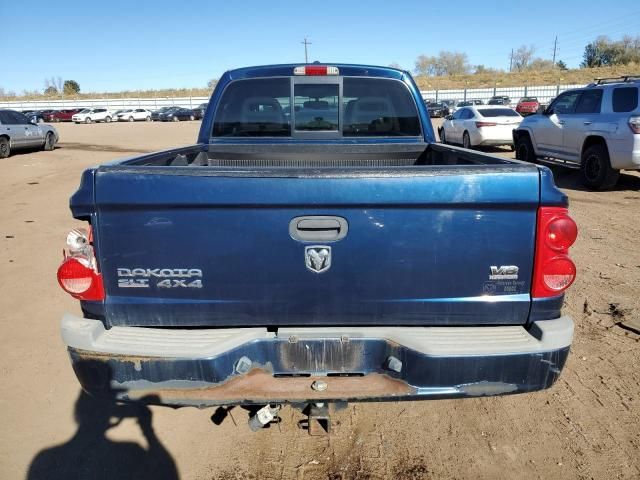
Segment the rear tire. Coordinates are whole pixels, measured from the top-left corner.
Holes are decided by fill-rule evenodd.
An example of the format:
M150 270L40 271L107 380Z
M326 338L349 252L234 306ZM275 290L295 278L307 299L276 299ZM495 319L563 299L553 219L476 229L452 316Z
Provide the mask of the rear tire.
M129 122L133 122L134 120L134 119L131 115L128 120Z
M0 158L5 158L9 157L11 152L9 139L5 137L0 137Z
M463 147L466 149L472 149L472 147L469 134L466 130L463 134Z
M50 151L54 150L55 142L55 138L53 133L52 132L48 132L45 138L45 140L42 149L46 151Z
M604 190L615 186L619 178L620 172L611 168L610 160L607 148L604 144L597 144L591 146L585 150L582 156L580 168L580 172L582 183L588 188L594 190Z
M151 120L151 117L149 116L147 116L145 120L148 122L152 121Z
M530 163L536 163L536 158L533 146L530 137L526 134L522 134L518 136L517 142L515 146L516 155L516 159Z
M172 119L174 122L178 122L179 120L180 119L176 116L173 116Z
M109 116L105 117L105 121L106 123L110 123L111 122L111 118L112 117Z
M190 117L190 121L194 121L195 119L194 115L191 115Z

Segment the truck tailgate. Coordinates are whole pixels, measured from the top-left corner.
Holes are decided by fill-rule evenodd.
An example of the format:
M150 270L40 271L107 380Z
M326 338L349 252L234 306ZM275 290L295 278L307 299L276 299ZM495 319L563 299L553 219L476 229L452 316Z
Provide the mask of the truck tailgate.
M156 168L109 166L97 168L94 179L96 249L106 291L105 312L109 325L182 326L419 325L521 324L528 320L537 208L539 201L539 173L535 166L515 165L448 166L381 170L359 169L276 169ZM345 238L335 241L311 240L293 239L289 228L293 218L317 216L343 219L347 226ZM318 224L311 222L311 237Z

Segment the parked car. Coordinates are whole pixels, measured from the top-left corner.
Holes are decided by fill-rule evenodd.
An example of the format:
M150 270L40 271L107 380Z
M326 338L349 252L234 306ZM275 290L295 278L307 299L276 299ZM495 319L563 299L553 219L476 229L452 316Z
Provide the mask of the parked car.
M460 102L459 100L451 99L445 99L440 102L447 106L447 111L449 112L446 114L451 114L455 113L456 109L457 109Z
M89 124L93 122L101 122L110 123L113 118L113 113L105 108L86 108L77 113L72 116L72 121L76 123L85 123Z
M34 110L25 115L27 115L29 119L34 121L37 123L42 123L46 121L47 121L48 116L55 110Z
M536 113L540 107L540 103L536 97L522 97L519 101L515 109L520 115L524 116Z
M110 113L112 113L112 121L118 121L118 116L123 113L132 111L130 110L132 109L119 109Z
M128 109L121 112L117 114L116 119L118 121L127 121L131 122L136 121L151 121L152 112L146 109L142 108L137 108L135 109Z
M309 420L331 421L326 402L387 401L473 397L530 392L550 387L557 380L568 356L573 333L573 320L561 312L564 292L575 279L576 268L568 254L578 232L567 211L567 196L555 187L549 168L438 144L418 87L408 73L385 67L309 64L254 67L223 73L213 93L195 145L103 164L86 170L70 204L75 226L85 221L86 230L74 229L67 237L67 253L58 271L58 284L80 302L85 316L65 314L60 328L77 378L88 393L108 393L115 399L178 406L253 405L258 412L249 420L252 430L268 424L283 403L309 404ZM339 123L337 105L345 103L344 118Z
M523 118L517 112L510 108L487 105L488 106L473 106L463 107L445 120L439 131L440 138L442 143L453 143L462 144L464 148L471 148L475 146L495 146L508 145L513 148L513 129L518 127Z
M154 111L152 113L151 117L152 121L159 121L160 119L160 115L166 112L171 109L179 108L180 107L172 106L167 106L165 107L161 107L161 108Z
M195 118L195 113L190 109L179 107L173 107L163 112L158 115L158 121L171 121L194 120Z
M427 105L428 110L430 118L440 118L444 117L450 113L448 107L445 103L439 102L432 102Z
M506 96L494 96L490 98L490 99L487 103L487 105L496 105L509 106L511 105L511 101L510 97Z
M208 103L203 103L193 109L194 115L196 120L202 119L208 105Z
M482 100L478 99L470 99L472 100L467 100L459 101L457 105L457 108L459 108L467 106L482 105L484 104Z
M584 88L570 90L559 94L543 112L526 117L514 134L517 158L525 161L558 164L579 168L582 182L587 188L599 190L613 187L618 181L620 170L640 170L640 103L639 99L640 77L629 76L599 81Z
M39 148L43 150L53 150L59 138L56 130L53 126L45 124L37 124L25 115L19 112L11 110L0 110L0 158L8 158L13 151L28 148Z
M72 116L79 112L83 109L79 108L69 109L56 110L52 111L46 116L45 121L52 122L68 122L72 121Z

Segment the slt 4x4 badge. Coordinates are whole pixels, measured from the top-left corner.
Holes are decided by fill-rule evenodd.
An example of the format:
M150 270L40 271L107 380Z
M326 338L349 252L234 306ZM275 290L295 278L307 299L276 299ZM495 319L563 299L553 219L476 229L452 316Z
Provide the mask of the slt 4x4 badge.
M311 271L315 273L321 273L327 271L331 266L331 246L316 245L305 247L305 266Z

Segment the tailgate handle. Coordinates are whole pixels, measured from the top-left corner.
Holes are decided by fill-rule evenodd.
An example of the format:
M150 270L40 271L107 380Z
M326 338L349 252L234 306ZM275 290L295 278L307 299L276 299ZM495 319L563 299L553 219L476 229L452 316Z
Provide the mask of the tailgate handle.
M348 224L345 218L333 216L304 216L295 218L290 222L289 231L291 237L296 240L313 242L314 241L336 241L345 237L348 230Z

